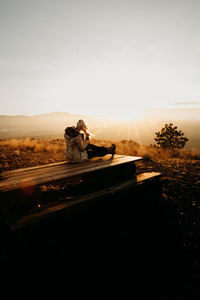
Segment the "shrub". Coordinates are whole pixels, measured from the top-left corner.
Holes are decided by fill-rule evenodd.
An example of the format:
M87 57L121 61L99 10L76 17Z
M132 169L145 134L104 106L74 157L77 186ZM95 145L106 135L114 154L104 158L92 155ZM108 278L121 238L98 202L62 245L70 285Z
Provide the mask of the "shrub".
M174 126L174 128L172 123L168 124L165 124L165 127L162 128L161 131L155 132L156 136L155 140L158 146L164 149L170 149L172 150L177 149L183 149L186 143L189 139L186 137L184 137L184 133L180 130L177 130L177 126Z

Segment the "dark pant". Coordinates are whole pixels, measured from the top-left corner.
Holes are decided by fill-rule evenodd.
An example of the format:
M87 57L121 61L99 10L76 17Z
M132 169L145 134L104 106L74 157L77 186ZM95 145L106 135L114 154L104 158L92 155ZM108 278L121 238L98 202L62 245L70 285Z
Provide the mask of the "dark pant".
M108 155L108 148L104 147L97 146L92 144L88 144L87 148L86 148L88 155L88 157L89 159L95 157L101 157L106 155L107 153Z

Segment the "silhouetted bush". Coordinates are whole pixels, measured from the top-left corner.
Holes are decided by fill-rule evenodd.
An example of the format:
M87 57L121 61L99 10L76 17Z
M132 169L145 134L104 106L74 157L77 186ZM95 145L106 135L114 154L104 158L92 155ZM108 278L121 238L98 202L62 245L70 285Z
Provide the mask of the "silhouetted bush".
M162 128L161 131L155 132L156 136L155 140L158 146L164 149L173 149L171 150L178 149L183 149L186 143L189 139L186 137L184 137L184 133L180 130L177 130L177 126L174 126L174 128L172 123L168 124L165 124L165 127Z

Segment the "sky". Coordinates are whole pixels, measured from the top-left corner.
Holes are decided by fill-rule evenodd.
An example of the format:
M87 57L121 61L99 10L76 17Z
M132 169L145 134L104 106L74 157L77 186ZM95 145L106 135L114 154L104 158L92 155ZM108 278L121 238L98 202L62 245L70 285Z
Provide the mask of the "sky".
M143 114L146 109L153 108L162 108L176 105L180 107L200 107L200 0L68 0L0 0L0 114L15 115L19 114L32 115L57 111L86 114L115 114L125 119L134 118Z

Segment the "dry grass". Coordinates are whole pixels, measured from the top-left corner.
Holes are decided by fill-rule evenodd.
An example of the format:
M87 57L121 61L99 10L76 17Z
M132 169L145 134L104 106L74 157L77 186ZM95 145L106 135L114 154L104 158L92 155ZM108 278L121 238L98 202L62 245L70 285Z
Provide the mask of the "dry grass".
M65 144L64 140L58 139L43 139L28 138L24 139L18 139L0 140L0 169L8 170L13 169L28 167L56 162L63 161L65 160Z
M176 158L192 160L200 160L200 153L196 151L190 151L182 150L176 151L166 150L159 148L157 148L152 145L144 145L137 143L132 140L123 140L119 142L112 141L112 142L116 144L116 153L119 154L129 155L136 156L142 156L143 158L150 159L164 159ZM93 140L94 144L101 145L110 146L111 141L99 140Z
M13 149L18 150L31 150L35 152L38 152L43 151L56 153L64 151L65 147L64 140L58 139L41 139L31 138L27 138L25 139L14 139L4 140L0 140L0 146L6 146Z
M18 139L0 140L0 169L13 169L38 165L62 161L66 160L65 153L65 139L47 139L27 138L25 139ZM142 145L137 143L132 140L113 141L103 140L98 140L94 139L90 141L96 145L103 146L110 146L112 142L116 144L116 153L119 154L137 156L141 156L145 159L150 159L152 160L161 159L165 160L173 158L178 158L188 160L200 160L200 153L193 151L169 151L156 148L151 145Z

